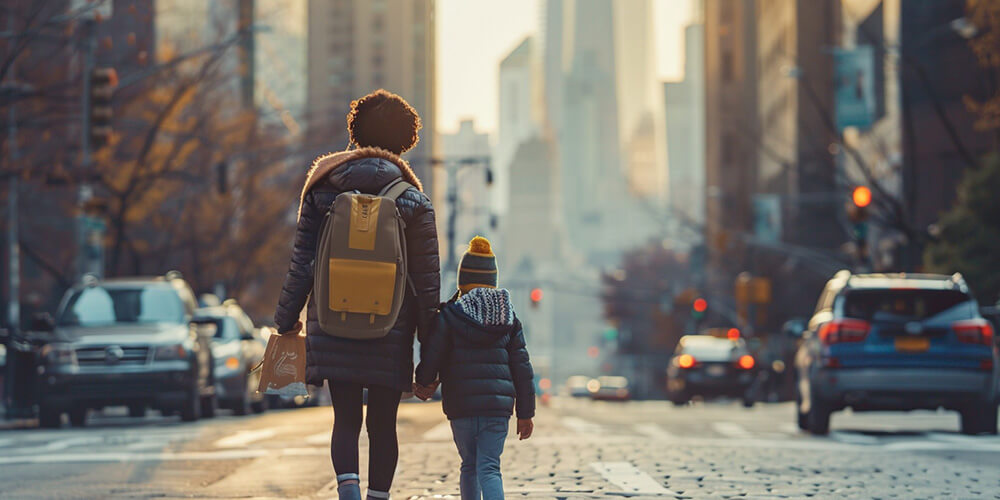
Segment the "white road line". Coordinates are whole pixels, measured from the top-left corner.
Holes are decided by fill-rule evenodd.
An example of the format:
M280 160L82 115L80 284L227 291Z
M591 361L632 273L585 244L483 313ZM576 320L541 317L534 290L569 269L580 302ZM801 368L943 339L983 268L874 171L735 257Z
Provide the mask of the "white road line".
M422 437L427 441L447 441L452 439L452 432L450 424L448 421L444 421L424 433Z
M877 437L853 432L844 432L834 431L829 434L829 437L837 441L851 444L864 445L877 445L882 442Z
M563 426L577 433L584 434L600 433L603 429L600 425L575 417L563 417L560 422Z
M266 429L240 431L230 436L218 440L213 444L217 448L234 448L243 447L253 442L272 437L277 433L274 429L264 428Z
M711 424L714 431L724 436L732 438L747 438L752 437L752 434L745 429L745 428L738 424L730 422L715 422Z
M308 436L304 439L306 443L312 445L329 445L331 441L332 437L331 431L325 431L312 435Z
M677 437L665 430L658 425L651 423L643 423L641 424L636 424L632 427L636 432L654 439L673 439Z
M665 488L646 473L638 469L628 462L596 462L590 464L592 468L602 475L604 479L620 487L624 493L631 494L666 495L675 495L677 494Z
M328 456L329 450L317 447L301 448L267 449L259 448L222 450L198 452L156 452L150 453L134 452L84 453L62 453L35 455L0 456L0 465L15 464L68 463L91 463L194 460L205 461L215 461L236 460L250 458L258 458L268 456Z
M14 442L14 440L12 439L0 439L0 447L4 447Z
M100 443L104 441L103 436L80 436L82 437L77 437L53 441L44 446L40 447L41 450L49 451L60 450L79 445L87 445Z

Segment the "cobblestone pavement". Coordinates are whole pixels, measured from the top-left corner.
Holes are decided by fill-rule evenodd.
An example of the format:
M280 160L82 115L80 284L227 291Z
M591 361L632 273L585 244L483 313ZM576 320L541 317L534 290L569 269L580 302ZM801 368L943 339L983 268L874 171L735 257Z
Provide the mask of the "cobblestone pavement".
M571 399L556 399L551 407L540 408L534 436L523 443L513 436L506 446L503 468L506 491L510 498L647 498L1000 498L1000 437L959 435L956 414L923 412L904 414L835 414L831 436L819 438L802 434L793 426L791 405L760 405L748 411L735 404L697 404L680 409L663 402L600 403ZM322 408L274 412L252 417L225 416L188 425L171 418L128 419L120 413L93 417L87 429L0 431L0 498L336 498L328 449L332 411ZM438 404L407 403L401 407L399 425L401 452L393 495L396 499L458 496L458 457ZM362 473L365 477L367 442L362 436Z

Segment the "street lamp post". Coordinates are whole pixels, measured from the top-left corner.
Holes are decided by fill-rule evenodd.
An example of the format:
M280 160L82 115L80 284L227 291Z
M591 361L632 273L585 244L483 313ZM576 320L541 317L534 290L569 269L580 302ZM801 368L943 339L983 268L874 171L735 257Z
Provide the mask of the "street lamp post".
M459 205L457 180L459 172L467 168L483 167L487 186L492 185L493 174L490 156L470 156L449 159L435 158L430 161L432 167L443 168L447 174L448 188L446 198L449 211L447 225L447 233L448 249L446 261L446 268L453 273L457 267L457 254L456 250L457 236L457 216Z

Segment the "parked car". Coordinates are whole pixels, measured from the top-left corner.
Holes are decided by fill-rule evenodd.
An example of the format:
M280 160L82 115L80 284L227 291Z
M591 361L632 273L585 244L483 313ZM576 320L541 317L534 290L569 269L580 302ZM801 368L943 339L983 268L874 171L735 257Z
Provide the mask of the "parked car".
M977 304L962 276L891 274L854 275L844 270L828 281L796 354L798 425L815 434L828 433L831 413L850 406L855 411L900 411L943 408L959 412L962 432L966 434L997 433L997 383L998 355L993 339L995 330L980 314Z
M213 381L213 361L209 339L197 333L191 321L195 308L194 294L179 273L172 272L160 277L115 279L102 281L89 277L66 293L59 307L51 341L42 347L38 381L39 422L42 427L60 427L62 413L68 413L71 425L85 426L88 409L127 405L131 417L142 417L149 407L168 413L178 412L185 421L214 416L215 400Z
M588 389L593 400L616 401L628 401L631 397L629 382L626 377L618 376L602 376L588 382Z
M580 375L567 377L566 386L567 394L572 397L590 397L590 392L588 391L587 384L591 379L588 377Z
M667 368L667 390L669 399L678 406L685 405L696 395L707 399L721 396L742 398L744 406L751 407L754 402L749 393L756 369L756 360L750 353L743 339L702 335L686 335L681 338Z
M215 394L220 407L232 410L237 415L245 415L252 412L261 413L268 408L268 398L257 391L261 372L252 370L263 358L266 344L261 338L249 317L235 301L226 301L223 305L199 309L193 321L201 328L207 328L205 334L210 336L214 363Z

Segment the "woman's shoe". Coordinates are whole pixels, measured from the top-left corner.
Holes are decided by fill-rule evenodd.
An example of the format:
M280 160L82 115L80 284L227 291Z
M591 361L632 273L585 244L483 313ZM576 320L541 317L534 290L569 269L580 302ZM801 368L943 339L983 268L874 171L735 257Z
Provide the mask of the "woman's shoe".
M341 500L361 500L361 494L359 480L359 476L356 474L343 474L337 476L338 485L337 489L338 493L338 498Z

